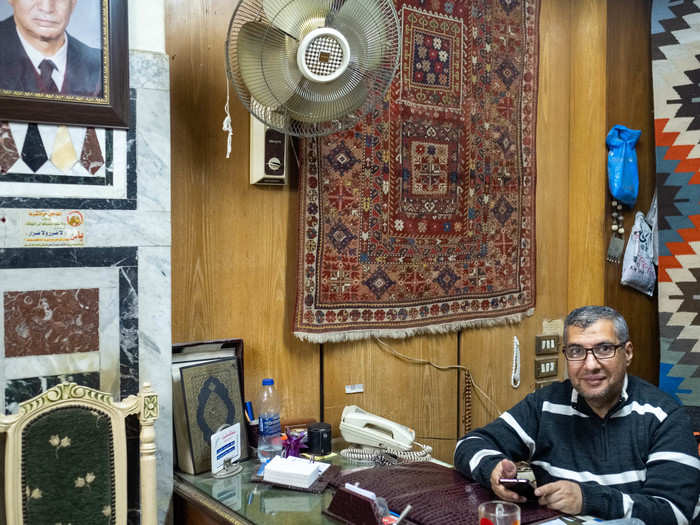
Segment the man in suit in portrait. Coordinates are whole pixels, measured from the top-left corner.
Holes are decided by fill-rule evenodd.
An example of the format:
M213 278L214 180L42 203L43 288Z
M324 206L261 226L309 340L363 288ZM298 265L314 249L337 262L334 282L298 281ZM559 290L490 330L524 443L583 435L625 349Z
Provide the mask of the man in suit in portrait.
M102 50L88 46L67 33L66 29L77 0L7 0L14 12L12 16L0 22L0 90L5 90L35 93L60 94L93 97L101 97L103 93L102 66Z

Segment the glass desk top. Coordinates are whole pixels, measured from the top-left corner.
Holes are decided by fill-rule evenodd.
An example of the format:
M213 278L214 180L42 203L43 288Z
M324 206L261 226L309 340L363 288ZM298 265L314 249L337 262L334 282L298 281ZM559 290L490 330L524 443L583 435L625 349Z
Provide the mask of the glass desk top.
M328 488L319 494L279 488L265 483L251 481L251 477L259 469L260 464L256 457L239 463L244 468L239 474L226 478L214 478L210 472L195 476L175 471L176 490L184 488L181 482L185 482L226 507L234 513L239 523L260 525L275 524L305 524L312 525L338 523L322 514L322 510L328 507L334 492ZM350 468L363 468L355 464L348 464L339 454L324 461Z
M250 481L253 474L259 470L260 462L254 457L241 463L242 472L227 478L215 478L209 472L195 476L176 471L174 473L176 491L186 498L196 500L228 522L238 525L262 525L275 524L302 525L337 524L338 522L326 516L321 512L330 504L334 491L329 485L321 494L297 491L277 487L264 483ZM593 525L594 521L590 516L567 516L565 521L558 518L544 520L536 523L542 524ZM340 466L344 471L364 468L368 466L348 462L338 454L324 461Z

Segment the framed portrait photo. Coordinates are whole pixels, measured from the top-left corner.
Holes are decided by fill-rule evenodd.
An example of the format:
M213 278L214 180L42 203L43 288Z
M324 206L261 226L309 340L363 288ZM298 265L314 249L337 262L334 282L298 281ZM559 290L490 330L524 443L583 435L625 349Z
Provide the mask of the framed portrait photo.
M50 2L38 2L34 0L0 0L0 121L10 121L118 128L128 128L129 93L128 66L128 23L127 0L54 0Z

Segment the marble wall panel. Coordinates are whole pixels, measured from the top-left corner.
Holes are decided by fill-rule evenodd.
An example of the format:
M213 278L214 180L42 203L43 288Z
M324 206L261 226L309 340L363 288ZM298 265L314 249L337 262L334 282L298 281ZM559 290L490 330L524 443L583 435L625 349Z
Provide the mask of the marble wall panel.
M92 172L67 152L68 159L51 157L56 144L70 142L79 158L89 130L69 127L68 134L57 126L39 126L39 135L50 159L35 172L16 159L7 173L0 170L0 347L0 411L15 412L19 403L66 379L112 393L117 400L135 392L147 381L160 396L160 416L156 424L159 522L164 524L171 497L173 453L171 412L170 211L170 157L169 60L165 54L133 51L129 52L131 120L129 131L95 129L95 138L106 163ZM27 311L14 306L18 300L43 298L54 293L53 304L63 313L66 337L79 336L77 306L86 303L97 306L97 343L83 335L68 353L41 344L29 352L19 350L19 340L5 332L19 327ZM83 217L84 245L76 247L26 246L26 226L31 210L77 210ZM129 523L138 523L138 491L133 478L129 483L130 502ZM4 141L9 128L19 149L29 126L12 122L2 129ZM59 289L77 294L71 304L57 302ZM129 447L138 453L136 426L128 432ZM39 318L32 326L31 338L38 341L36 332L46 328ZM93 295L86 299L82 295L85 291Z
M62 382L72 382L100 390L100 377L98 372L88 372L86 373L76 373L47 376L34 377L26 379L18 379L8 380L6 384L5 395L6 404L5 413L8 414L17 413L20 402L38 395L50 388Z
M84 184L104 184L105 175L107 170L106 157L113 157L113 144L107 144L107 137L113 138L115 134L114 130L100 129L71 126L37 125L38 139L33 145L43 150L48 159L36 169L32 169L21 156L12 164L0 178L3 183L39 180L46 182L62 181ZM26 123L9 122L7 134L4 143L4 148L13 147L22 154L27 146L32 145L27 136L30 125ZM117 137L126 137L126 131L116 131ZM62 154L58 157L55 154L60 150ZM35 178L37 174L47 176ZM64 161L56 163L57 159Z
M4 322L0 328L0 354L3 364L0 377L6 380L28 378L34 376L65 374L75 372L100 372L100 388L119 399L138 391L139 380L138 365L139 352L138 329L138 260L136 247L99 248L0 248L0 292L4 295L8 292L57 289L66 284L75 289L98 289L99 327L99 345L86 353L70 353L63 355L9 355L6 345L8 325Z
M130 92L130 128L126 130L98 129L79 127L67 127L73 146L79 156L88 155L93 162L98 149L105 162L93 173L79 161L72 165L69 171L62 171L48 159L38 170L33 170L20 158L4 173L0 173L0 208L110 209L128 210L137 208L136 121L136 90L132 88ZM51 125L38 125L41 141L49 157L53 150L56 137L60 128L67 128ZM30 124L10 122L11 139L4 137L5 145L12 140L21 153Z
M5 349L5 357L13 357L73 353L94 351L99 349L99 290L94 288L85 289L22 291L7 291L3 293Z
M156 424L158 449L157 462L159 522L165 523L172 490L172 467L173 463L171 379L171 286L170 157L170 101L169 58L166 54L132 51L130 55L130 83L139 93L134 107L137 117L135 162L138 167L137 181L139 202L133 216L131 235L139 240L138 288L139 306L139 377L141 382L148 381L159 394L160 416ZM99 209L100 221L109 224L116 211ZM109 240L98 237L100 243Z

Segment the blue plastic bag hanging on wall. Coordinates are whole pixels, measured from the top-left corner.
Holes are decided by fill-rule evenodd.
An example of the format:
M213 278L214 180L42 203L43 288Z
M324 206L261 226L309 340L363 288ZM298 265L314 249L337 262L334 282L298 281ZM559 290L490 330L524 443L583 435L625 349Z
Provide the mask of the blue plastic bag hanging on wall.
M635 204L638 194L639 183L637 154L635 148L641 134L641 130L633 130L621 125L614 125L607 135L606 142L609 149L607 167L609 189L614 199L630 207Z

